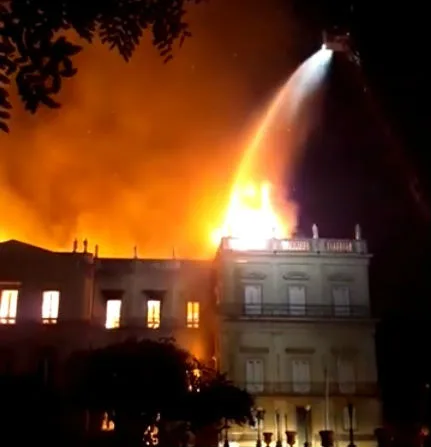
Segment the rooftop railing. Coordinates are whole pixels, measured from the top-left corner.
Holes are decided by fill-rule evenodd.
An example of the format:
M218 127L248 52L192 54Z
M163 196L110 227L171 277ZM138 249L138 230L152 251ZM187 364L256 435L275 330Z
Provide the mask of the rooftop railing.
M240 238L230 237L223 237L221 244L221 250L245 252L271 252L308 253L355 254L367 254L367 245L365 240L359 239L337 239L315 238L281 239L273 238L269 239L259 240L245 244Z

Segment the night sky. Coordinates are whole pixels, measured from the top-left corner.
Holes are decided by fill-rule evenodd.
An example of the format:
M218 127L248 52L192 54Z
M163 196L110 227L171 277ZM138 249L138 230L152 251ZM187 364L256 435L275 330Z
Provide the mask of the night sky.
M430 67L426 61L428 36L424 7L415 2L368 2L347 7L333 2L325 7L316 3L312 6L296 5L300 14L313 27L322 22L349 28L362 60L361 71L339 57L334 61L328 78L325 100L319 124L306 144L305 157L295 183L298 200L301 204L301 224L308 229L312 221L317 221L325 234L346 234L355 220L360 222L373 254L371 273L372 301L375 315L382 319L377 333L380 373L387 417L391 423L417 423L422 414L428 413L426 383L431 380L429 362L429 332L430 286L426 266L430 245L429 199L430 195L429 126L429 91ZM421 185L421 194L416 196L410 192L416 178Z

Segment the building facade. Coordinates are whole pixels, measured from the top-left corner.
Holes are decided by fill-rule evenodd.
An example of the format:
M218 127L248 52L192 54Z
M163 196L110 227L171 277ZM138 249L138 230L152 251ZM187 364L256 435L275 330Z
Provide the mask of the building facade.
M12 240L0 244L0 374L7 372L21 373L54 367L66 359L73 351L101 347L133 337L140 338L174 338L183 347L202 359L210 362L213 357L213 300L211 262L183 260L120 259L100 258L87 252L86 243L80 252L75 245L72 252L58 253Z
M361 240L358 227L355 240L335 240L319 238L315 227L313 239L271 240L253 249L243 250L238 240L228 238L223 240L216 258L217 282L217 304L220 315L216 346L221 369L228 371L230 378L247 389L256 396L260 427L231 430L231 440L242 445L254 445L264 432L271 433L273 442L286 440L285 431L296 431L298 446L308 442L320 444L319 431L333 430L337 444L347 445L352 434L357 445L374 444L374 431L381 419L378 393L374 335L375 323L370 316L368 269L370 259L365 241Z
M264 432L272 434L272 440L285 442L285 431L296 431L298 445L308 442L319 445L318 432L324 429L333 430L339 445L347 445L353 432L356 445L373 444L373 432L380 424L380 405L378 394L374 336L375 323L370 315L368 272L370 256L357 228L356 238L351 240L320 239L315 228L311 239L271 240L255 247L242 247L238 239L224 238L213 261L139 259L136 255L129 259L100 258L88 252L86 241L80 251L75 243L73 251L66 253L54 252L16 241L0 243L0 373L42 371L44 377L74 351L103 346L130 338L154 338L171 337L199 358L228 373L229 378L256 396L258 428L236 428L229 431L230 441L245 447L255 445Z

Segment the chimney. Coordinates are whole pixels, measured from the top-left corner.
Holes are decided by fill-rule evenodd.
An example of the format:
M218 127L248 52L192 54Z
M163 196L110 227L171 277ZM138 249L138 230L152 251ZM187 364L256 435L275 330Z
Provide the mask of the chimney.
M137 246L134 246L133 251L134 255L134 259L138 259L138 253Z
M355 240L360 240L362 239L361 228L359 224L356 224L355 227Z
M319 239L319 234L317 224L314 223L312 226L312 235L313 239Z
M78 249L78 240L75 238L73 242L73 253L76 253Z
M88 240L86 239L84 239L83 244L83 252L85 255L88 251Z
M94 255L95 258L98 258L99 247L97 243L95 246Z

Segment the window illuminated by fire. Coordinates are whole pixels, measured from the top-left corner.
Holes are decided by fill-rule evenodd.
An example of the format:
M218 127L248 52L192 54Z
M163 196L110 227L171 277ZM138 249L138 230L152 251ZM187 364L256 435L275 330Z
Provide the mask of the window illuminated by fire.
M160 312L161 304L160 300L148 300L147 303L147 327L149 328L156 329L160 327Z
M17 307L18 295L18 290L2 290L1 294L0 309L0 324L16 324Z
M120 327L121 304L121 300L107 300L106 307L106 316L105 327L108 329L112 329Z
M58 319L59 307L60 291L44 291L42 301L42 320L43 324L56 324Z
M199 327L200 307L200 303L195 301L190 301L188 302L187 303L187 327L190 328L197 328Z
M113 431L115 428L115 423L111 420L109 419L108 415L109 414L105 412L103 416L101 430L104 431Z

